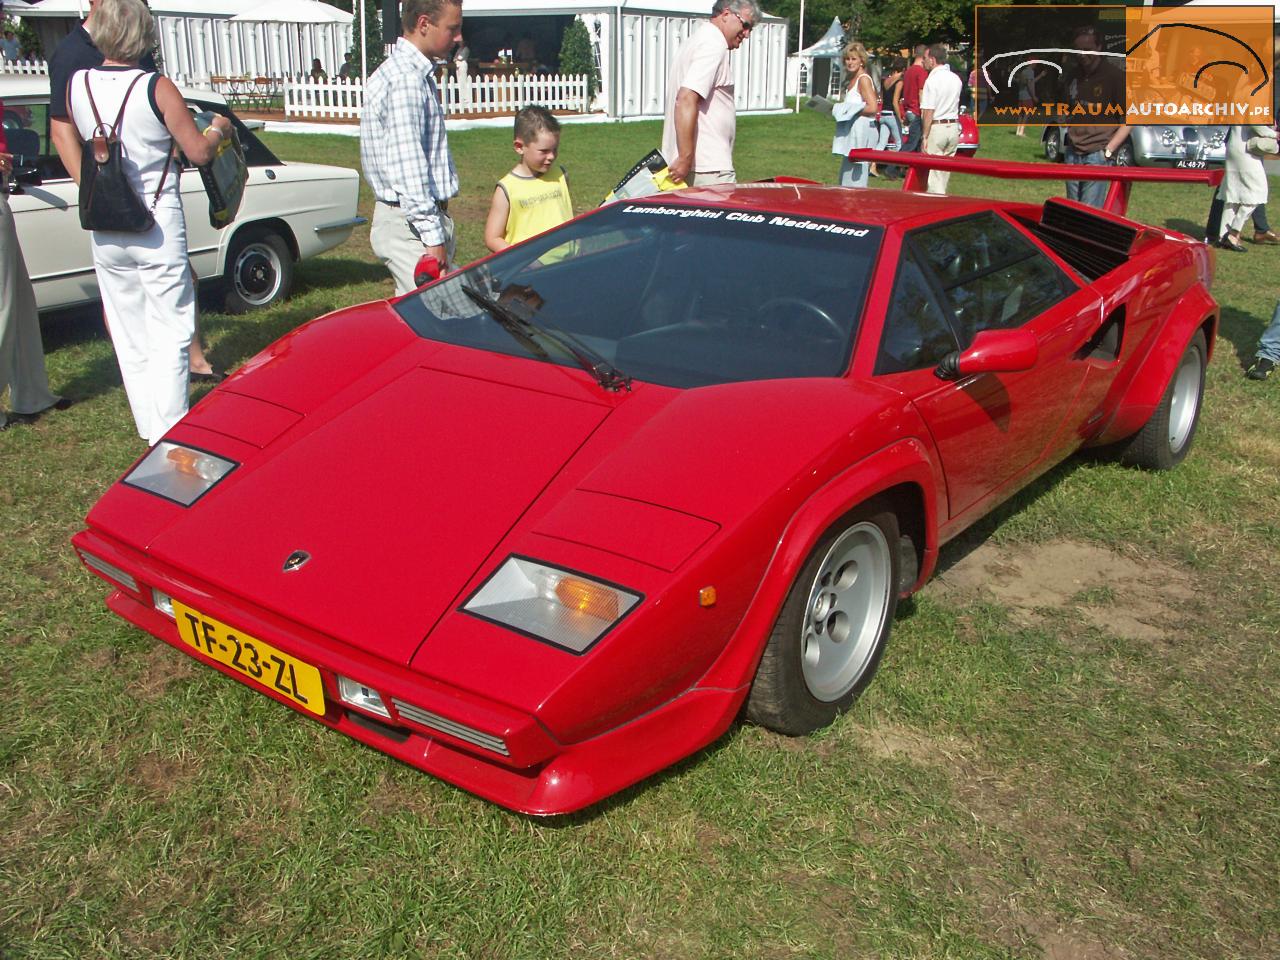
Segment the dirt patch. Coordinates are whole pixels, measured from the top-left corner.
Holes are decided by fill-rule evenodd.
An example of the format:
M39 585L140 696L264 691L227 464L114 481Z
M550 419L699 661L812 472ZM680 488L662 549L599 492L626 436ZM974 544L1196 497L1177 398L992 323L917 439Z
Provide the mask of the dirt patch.
M168 799L186 782L193 776L192 764L181 760L149 754L140 759L132 770L131 777L148 795L160 799Z
M926 765L953 766L959 762L962 745L958 742L940 742L907 728L885 724L866 730L861 739L864 746L874 757L885 759L904 757L910 761Z
M1145 641L1164 641L1185 619L1180 612L1196 600L1192 577L1175 567L1155 561L1135 559L1097 545L1070 541L1056 541L1035 545L1002 546L986 541L938 576L929 587L951 595L988 598L1011 609L1017 618L1032 622L1045 611L1073 611L1087 623L1116 636Z
M165 644L157 642L144 657L140 675L134 688L135 695L140 701L151 702L159 699L173 682L190 678L197 673L197 667L192 659Z
M431 812L433 805L429 794L432 788L428 782L424 781L415 785L407 785L396 781L385 773L380 773L378 783L369 793L366 799L367 809L363 819L372 826L380 820L406 812L417 815L426 816Z

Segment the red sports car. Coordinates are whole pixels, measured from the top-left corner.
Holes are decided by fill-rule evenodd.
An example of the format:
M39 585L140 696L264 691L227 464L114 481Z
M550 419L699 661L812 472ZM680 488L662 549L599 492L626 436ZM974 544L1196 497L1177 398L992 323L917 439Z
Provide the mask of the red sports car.
M279 339L209 395L97 502L73 543L84 563L114 587L107 604L121 616L219 671L373 747L501 805L533 814L560 814L592 804L715 741L740 715L790 735L828 725L867 685L884 654L897 603L929 578L942 544L1079 447L1119 444L1129 462L1158 469L1175 466L1191 447L1219 311L1209 292L1213 254L1199 241L1056 198L1041 204L770 182L698 188L607 206L394 300L343 308ZM1124 180L1199 176L1088 168ZM949 160L1006 175L1011 165Z

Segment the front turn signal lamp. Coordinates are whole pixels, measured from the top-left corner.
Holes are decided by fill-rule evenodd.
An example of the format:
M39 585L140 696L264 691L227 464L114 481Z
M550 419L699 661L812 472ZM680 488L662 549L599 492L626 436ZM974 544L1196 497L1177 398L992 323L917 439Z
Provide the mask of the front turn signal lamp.
M236 462L199 449L167 441L161 441L125 476L122 482L185 506L192 504L238 466Z
M576 653L584 652L631 611L642 599L640 594L581 574L513 555L489 578L463 606L463 611Z

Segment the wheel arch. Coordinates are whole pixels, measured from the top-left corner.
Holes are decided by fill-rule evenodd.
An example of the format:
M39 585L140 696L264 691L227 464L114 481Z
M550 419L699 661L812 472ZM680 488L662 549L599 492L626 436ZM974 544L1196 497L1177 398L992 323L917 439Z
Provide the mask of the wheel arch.
M278 217L270 217L237 224L232 229L225 231L220 245L217 275L223 277L227 268L229 255L238 239L250 233L272 232L280 236L285 240L294 263L300 261L300 250L296 236L287 221Z
M937 562L939 513L945 498L942 477L930 445L910 437L870 454L814 493L796 512L783 532L745 616L722 653L697 686L708 688L740 688L744 696L758 665L767 638L793 582L822 536L850 513L873 498L890 501L898 518L902 533L910 537L916 554L917 577L905 592L912 592L927 580Z
M1090 441L1089 446L1105 445L1133 436L1144 426L1154 413L1184 352L1197 331L1204 331L1207 352L1206 363L1212 359L1219 318L1219 307L1203 285L1197 284L1179 302L1116 406L1108 424Z

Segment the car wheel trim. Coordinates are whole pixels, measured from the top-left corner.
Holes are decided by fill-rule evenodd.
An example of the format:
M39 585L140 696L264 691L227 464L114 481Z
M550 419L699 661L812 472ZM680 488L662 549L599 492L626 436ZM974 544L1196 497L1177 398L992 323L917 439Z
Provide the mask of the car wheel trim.
M254 306L266 304L275 296L281 282L282 268L277 251L267 244L254 242L242 249L237 256L232 273L233 280L237 294L247 303Z
M1169 430L1169 443L1171 452L1177 454L1188 441L1195 423L1202 383L1202 357L1198 350L1193 349L1187 351L1175 375L1170 401Z
M871 662L891 604L892 570L890 547L880 526L864 521L849 528L831 546L822 561L811 586L803 620L800 649L803 680L812 696L823 702L836 702L855 687Z

